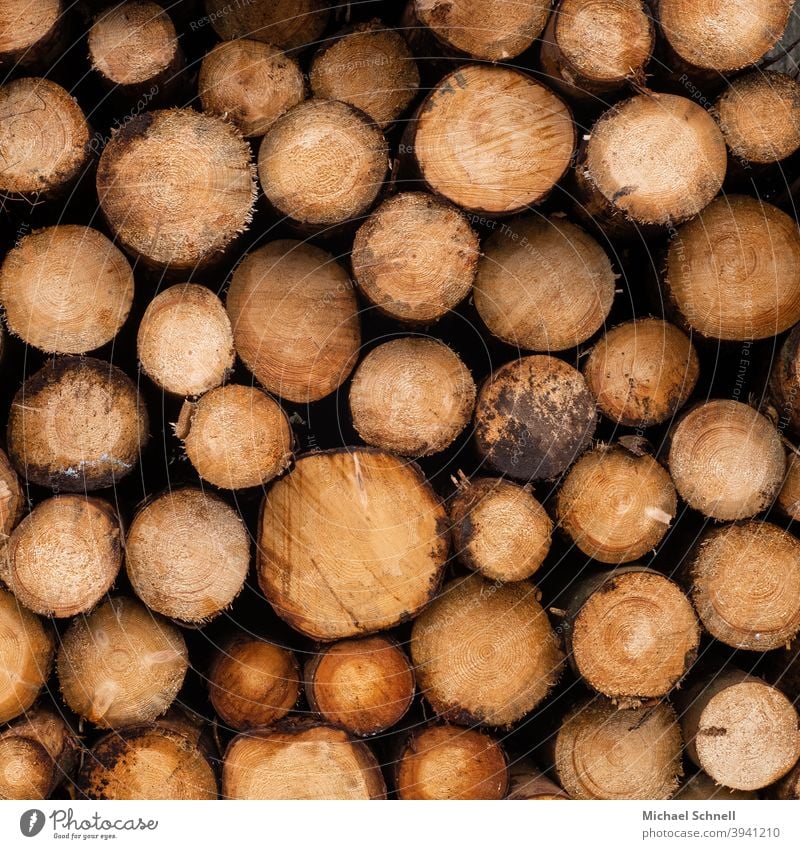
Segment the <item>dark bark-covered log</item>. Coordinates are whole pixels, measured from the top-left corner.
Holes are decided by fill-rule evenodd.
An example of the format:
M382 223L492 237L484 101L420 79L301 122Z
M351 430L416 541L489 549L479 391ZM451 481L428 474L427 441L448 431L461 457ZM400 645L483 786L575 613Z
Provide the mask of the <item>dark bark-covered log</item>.
M414 622L410 648L420 690L437 713L445 719L466 724L478 723L501 727L509 726L533 709L544 699L559 677L563 660L558 639L538 599L540 595L532 583L493 584L475 575L448 583L439 596Z
M260 587L278 614L298 630L319 640L330 640L383 630L413 616L430 600L437 590L448 551L446 511L416 466L379 450L350 448L300 457L291 473L275 483L266 495L261 514L258 550L258 568Z

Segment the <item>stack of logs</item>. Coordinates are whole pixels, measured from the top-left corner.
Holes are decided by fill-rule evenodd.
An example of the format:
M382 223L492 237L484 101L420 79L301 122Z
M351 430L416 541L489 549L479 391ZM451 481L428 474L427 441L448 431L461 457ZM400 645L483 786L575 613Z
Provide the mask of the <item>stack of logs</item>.
M604 0L459 0L326 4L316 0L172 2L168 11L150 0L4 0L0 5L1 303L6 326L0 395L7 447L0 460L0 798L184 798L617 799L800 798L800 448L800 239L792 191L800 182L800 83L772 67L792 10L790 0Z

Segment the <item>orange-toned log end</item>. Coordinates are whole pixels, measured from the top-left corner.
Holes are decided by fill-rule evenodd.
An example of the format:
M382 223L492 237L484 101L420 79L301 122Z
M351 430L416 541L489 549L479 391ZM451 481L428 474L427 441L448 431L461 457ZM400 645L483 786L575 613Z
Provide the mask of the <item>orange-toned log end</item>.
M212 705L223 721L236 730L243 731L250 728L269 725L284 718L297 702L300 692L300 670L296 657L292 652L273 643L241 634L228 641L215 654L209 674L209 692Z
M103 500L77 495L64 495L48 499L38 504L13 532L9 544L9 571L7 583L19 601L31 610L41 615L65 618L88 612L104 597L114 583L122 563L122 533L119 519L111 505Z
M184 623L199 624L209 621L227 608L242 589L250 563L250 542L247 530L238 512L216 495L191 487L168 490L144 505L134 517L125 540L127 574L134 590L150 609Z
M585 341L598 331L607 318L614 298L616 277L606 252L589 234L563 218L526 217L513 220L490 236L483 248L474 287L474 303L479 314L493 335L518 348L547 352L571 348Z
M183 420L175 427L179 437L183 439L186 455L202 478L216 486L226 489L237 489L264 485L286 469L292 459L293 437L291 427L285 414L276 401L258 388L229 384L206 393L196 402L185 402L181 415Z
M708 530L701 539L688 566L692 600L705 627L713 637L735 648L761 652L782 647L790 642L800 630L800 544L794 536L772 524L760 520Z
M404 456L419 457L437 453L449 447L471 420L476 396L476 387L470 372L456 353L445 344L435 339L416 337L392 339L376 347L364 358L355 371L350 388L349 403L354 428L366 443Z
M218 798L217 784L212 767L203 752L186 736L164 727L142 725L113 732L101 738L88 753L77 779L77 791L85 798L99 800L210 800Z
M569 471L557 493L556 514L558 525L584 554L603 563L620 564L638 559L656 547L666 535L677 513L677 495L668 472L649 454L632 452L620 445L601 445L582 456Z
M389 162L387 144L379 128L362 112L343 102L314 99L297 105L275 121L261 143L258 156L258 175L266 198L279 213L299 225L325 227L360 219L374 203L386 175Z
M524 74L509 68L484 65L467 65L447 76L431 91L421 107L414 126L412 149L420 174L428 186L464 209L478 213L511 214L542 201L564 174L571 160L575 145L575 129L568 108L552 91Z
M48 677L55 649L53 634L36 615L20 605L11 593L0 588L0 722L8 722L26 711L31 707Z
M11 196L58 195L66 192L88 165L90 157L90 129L84 114L74 98L58 84L42 78L21 78L0 86L0 148L3 152L4 166L0 172L0 192Z
M533 800L544 801L567 800L571 797L534 763L528 760L518 760L511 765L510 772L509 791L506 799L513 800Z
M713 201L697 218L681 227L673 236L668 249L664 274L664 284L666 295L686 326L705 337L727 341L748 341L774 337L800 321L800 237L795 220L770 204L743 195L728 195Z
M462 211L432 195L421 192L402 192L384 201L356 232L351 259L354 275L360 290L371 303L392 318L409 323L429 323L437 320L450 312L470 293L476 271L481 244Z
M268 244L245 256L234 272L228 291L226 305L233 329L236 352L266 390L292 402L307 403L321 399L337 389L353 369L360 345L360 329L357 300L347 273L328 253L312 245L291 240L279 240Z
M505 582L522 580L530 577L540 568L550 549L553 524L546 511L528 489L500 478L480 478L462 483L448 505L455 553L465 565L490 579Z
M505 0L453 0L444 4L438 0L411 0L416 19L429 29L438 41L448 48L471 57L496 62L514 58L526 50L543 31L550 11L550 4L544 0L520 3L510 3Z
M655 43L655 32L650 12L642 0L561 0L549 20L542 42L540 57L541 68L547 75L546 80L569 97L597 104L605 102L608 95L615 93L630 80L639 81L644 79L644 68L650 59Z
M559 782L573 799L669 799L673 794L683 773L681 732L674 709L664 701L643 709L620 709L607 699L597 697L580 703L567 713L555 737L555 767Z
M414 97L419 86L420 78L416 62L400 32L386 27L379 19L366 23L358 24L339 38L322 46L315 55L310 72L310 82L314 96L321 99L343 101L360 109L384 129L401 115Z
M543 700L559 678L563 659L558 640L538 599L538 590L528 581L497 586L475 575L446 584L439 597L414 621L410 646L420 691L438 714L446 719L502 727L509 726L529 712Z
M787 428L796 435L800 434L800 327L796 327L787 336L773 365L769 381L769 389L772 400L777 410L779 418L778 426L782 429Z
M5 550L10 534L21 517L25 503L25 496L18 476L4 451L0 450L0 562L0 580L4 580L7 569L5 562Z
M572 649L571 660L576 670L591 687L623 706L636 707L643 701L665 697L679 682L697 657L701 630L691 603L675 583L657 572L641 567L631 566L597 575L577 587L570 603L570 628L568 639Z
M258 551L258 571L260 587L278 614L303 633L321 640L331 640L383 630L412 617L428 603L437 590L448 551L446 511L416 465L375 449L352 448L302 456L288 475L277 481L267 493L262 507Z
M0 7L0 68L4 73L11 69L17 70L35 65L44 70L56 51L62 47L64 3L60 0L5 0Z
M791 770L800 756L800 731L797 711L785 695L760 679L736 669L714 675L709 681L700 681L681 698L682 707L681 721L689 758L716 782L736 790L757 790L776 782Z
M490 468L514 478L524 480L538 480L556 478L588 447L596 426L596 407L583 376L566 362L550 356L536 355L513 361L499 368L492 374L479 391L474 418L474 438L479 453Z
M800 520L800 457L792 451L787 451L787 459L786 474L777 499L778 508L788 517L796 521Z
M602 414L615 423L636 427L647 427L670 420L686 402L696 386L700 373L700 365L696 350L689 337L675 326L656 318L643 318L624 323L608 331L591 350L583 368L584 376Z
M324 648L308 661L305 668L306 695L310 705L326 722L342 727L358 737L376 734L394 726L406 713L412 702L415 688L414 672L404 652L394 640L380 635L357 640L343 640Z
M225 754L222 778L222 797L230 799L271 800L308 800L383 799L386 793L385 784L375 757L365 743L352 740L344 729L304 722L273 729L264 729L237 736L230 743Z
M755 791L734 790L718 784L703 771L699 771L688 777L672 798L676 800L692 801L707 800L712 800L720 802L746 800L751 800L759 798Z
M182 685L188 666L188 654L183 637L179 629L132 599L115 597L87 616L76 618L62 639L57 662L59 682L65 702L78 715L102 728L115 728L152 722L169 708Z
M146 407L134 384L121 370L107 362L91 358L64 357L51 361L26 381L16 395L12 404L8 424L8 454L16 469L30 482L69 492L99 489L113 485L132 471L149 436L149 422Z
M786 464L784 451L778 432L768 419L746 404L728 400L711 400L697 406L684 415L672 430L668 456L669 469L677 491L689 506L712 518L723 520L736 520L750 517L764 510L773 503L782 485Z
M394 768L396 789L400 800L496 800L505 798L509 785L509 772L506 755L501 745L485 732L456 726L432 724L411 734L402 749Z
M779 41L786 25L793 5L791 0L734 0L721 5L714 0L659 0L658 17L663 38L685 66L707 72L715 72L714 77L741 69L755 63Z
M233 367L235 357L233 335L229 319L221 300L208 288L195 284L181 284L164 289L150 301L141 321L137 337L137 354L145 373L163 390L177 395L190 396L198 395L220 385Z
M243 38L219 43L204 56L199 73L198 90L203 111L228 119L237 126L245 137L256 138L263 136L280 116L305 98L305 81L299 64L276 47L250 38Z
M161 6L149 0L128 0L98 15L88 33L89 61L106 85L134 94L144 91L154 92L173 83L183 61L175 28L169 15Z
M800 147L800 83L788 75L773 71L757 71L734 80L718 99L715 106L716 116L731 155L741 163L761 165L783 161Z
M7 255L0 270L0 297L9 329L27 343L49 353L81 354L99 347L114 339L127 318L132 305L134 290L133 272L125 256L105 235L91 228L75 225L59 225L41 230L24 237Z
M320 0L274 0L267 2L260 0L232 4L227 0L205 0L206 13L215 31L224 40L250 38L265 42L286 50L293 50L316 42L325 30L330 14L330 6Z
M109 226L125 249L156 270L189 271L219 258L249 224L256 198L255 177L250 148L234 126L214 116L187 109L170 109L138 114L118 129L103 150L97 170L97 190L101 208Z
M635 96L611 108L598 119L584 145L577 168L578 187L586 215L592 215L619 228L647 225L675 225L693 217L709 203L720 190L727 169L727 152L723 136L713 118L700 106L687 98L666 94L648 94Z

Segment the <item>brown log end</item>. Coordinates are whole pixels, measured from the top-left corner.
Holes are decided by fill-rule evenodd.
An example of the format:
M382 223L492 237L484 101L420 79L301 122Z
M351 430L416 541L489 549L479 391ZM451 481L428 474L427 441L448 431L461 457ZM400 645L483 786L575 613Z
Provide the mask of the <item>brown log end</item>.
M206 0L205 5L207 16L218 35L225 40L250 38L272 44L286 50L294 50L317 41L326 28L330 13L330 6L320 0L274 0L270 2L244 2L233 4L228 0Z
M676 800L692 801L711 800L720 802L758 799L758 794L753 791L734 790L718 784L703 771L698 771L689 777L681 786L672 798Z
M567 800L571 797L547 775L542 772L537 765L528 760L518 760L510 767L510 780L507 800L533 800L544 801Z
M53 49L60 41L57 37L58 32L63 26L64 5L62 0L38 0L34 3L29 0L5 0L0 7L0 67L5 73L10 67L16 70L33 65L41 66L47 61Z
M785 515L796 521L800 520L800 457L792 451L788 451L786 473L777 501L778 506Z

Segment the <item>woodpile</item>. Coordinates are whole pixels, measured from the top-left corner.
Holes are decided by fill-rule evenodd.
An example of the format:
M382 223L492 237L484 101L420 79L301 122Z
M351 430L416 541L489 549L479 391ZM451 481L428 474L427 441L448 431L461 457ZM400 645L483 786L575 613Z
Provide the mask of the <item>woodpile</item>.
M800 81L776 56L792 56L789 0L557 0L414 0L335 4L314 0L114 0L1 0L0 14L0 418L6 425L0 451L0 799L721 800L800 799L800 320Z

